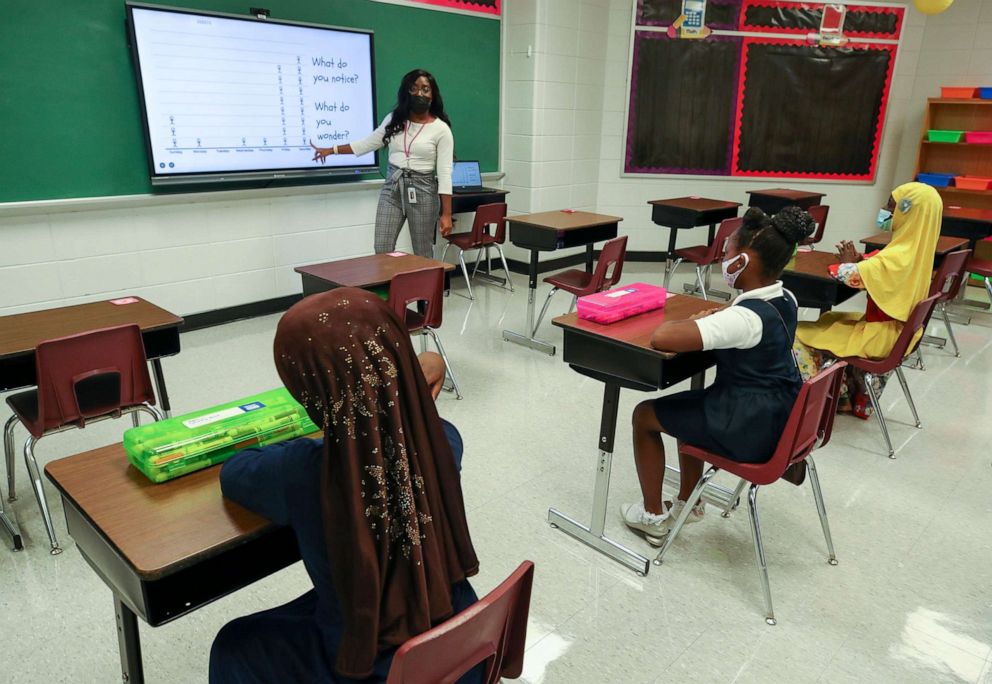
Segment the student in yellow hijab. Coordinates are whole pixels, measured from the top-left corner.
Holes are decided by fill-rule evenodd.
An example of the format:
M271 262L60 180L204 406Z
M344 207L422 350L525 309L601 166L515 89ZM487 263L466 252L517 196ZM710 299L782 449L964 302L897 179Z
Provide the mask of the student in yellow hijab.
M796 348L804 378L814 374L830 359L851 356L878 359L888 356L913 308L927 296L932 278L933 258L941 226L942 204L940 196L931 186L914 182L898 186L891 195L888 208L893 214L891 243L871 258L862 258L848 240L840 244L838 278L850 286L867 291L868 303L865 314L836 312L825 313L815 322L798 323ZM871 414L864 388L863 375L851 368L847 385L847 401L842 401L842 409L849 407L858 416L867 419Z

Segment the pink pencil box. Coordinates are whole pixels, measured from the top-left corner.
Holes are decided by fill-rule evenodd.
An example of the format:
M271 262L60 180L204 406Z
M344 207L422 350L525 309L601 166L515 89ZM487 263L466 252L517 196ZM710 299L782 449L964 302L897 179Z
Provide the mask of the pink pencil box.
M663 308L667 297L666 288L644 283L636 283L578 298L578 318L602 324L609 324L649 311Z

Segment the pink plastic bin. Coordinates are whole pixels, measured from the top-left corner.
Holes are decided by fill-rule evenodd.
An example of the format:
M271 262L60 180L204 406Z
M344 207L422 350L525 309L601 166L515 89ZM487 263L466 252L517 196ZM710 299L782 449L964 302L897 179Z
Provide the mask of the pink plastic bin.
M636 283L578 298L578 318L602 324L610 324L645 312L663 308L668 294L664 287L641 283Z
M992 131L970 131L965 133L965 142L973 144L992 144Z

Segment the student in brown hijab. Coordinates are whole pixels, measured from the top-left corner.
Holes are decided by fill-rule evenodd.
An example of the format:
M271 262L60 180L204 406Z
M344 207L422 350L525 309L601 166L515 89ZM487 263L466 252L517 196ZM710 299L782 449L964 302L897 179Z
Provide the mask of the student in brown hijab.
M394 650L408 639L434 626L478 600L466 579L478 571L478 563L468 531L459 477L462 442L454 427L440 419L434 403L445 373L436 355L416 356L405 328L379 298L363 290L344 288L302 299L279 321L274 344L275 363L282 381L326 435L324 440L301 439L237 454L224 465L220 476L224 495L276 523L292 526L314 589L286 605L232 621L219 632L210 654L210 683L239 684L269 682L385 682ZM479 681L478 667L461 681Z

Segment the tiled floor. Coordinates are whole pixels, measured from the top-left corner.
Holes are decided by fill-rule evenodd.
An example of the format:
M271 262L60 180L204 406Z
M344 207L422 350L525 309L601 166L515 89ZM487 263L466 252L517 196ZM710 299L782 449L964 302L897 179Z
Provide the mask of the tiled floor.
M552 358L502 342L499 330L522 325L526 293L520 276L515 295L491 286L478 286L476 303L456 295L446 300L442 335L466 398L441 395L440 412L459 426L466 440L463 482L472 534L483 567L474 584L481 595L527 558L537 565L523 681L533 684L621 682L992 682L992 429L988 383L992 366L992 316L980 314L970 326L955 326L963 356L926 349L927 371L906 371L924 423L923 431L908 426L909 412L894 382L883 396L899 458L886 459L876 424L839 417L832 443L817 456L840 565L829 567L810 488L780 484L762 489L759 498L778 626L765 626L745 510L725 520L712 512L677 542L665 563L642 578L547 526L545 513L551 504L582 519L590 509L602 386L571 371L559 357ZM119 682L117 646L110 592L83 560L66 533L55 490L48 488L66 552L50 558L44 531L19 458L20 498L16 506L29 549L19 554L0 549L0 678L8 682ZM164 362L176 411L191 410L277 386L271 359L271 340L277 317L270 316L183 335L183 353ZM141 627L148 682L205 682L209 646L218 629L231 618L288 601L310 587L300 564L161 628ZM622 528L615 513L618 503L637 497L627 418L640 395L623 391L607 528L610 535L648 555L652 549ZM43 440L37 451L42 462L116 440L124 426L104 423ZM655 269L629 263L625 279L658 281ZM541 334L553 341L561 336L546 322ZM552 314L568 306L560 294Z

